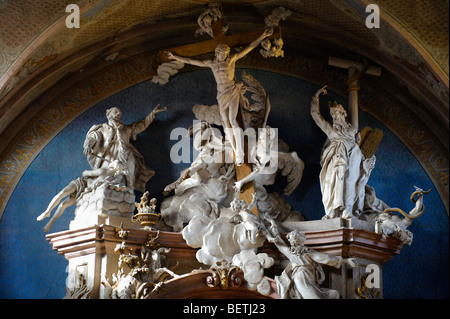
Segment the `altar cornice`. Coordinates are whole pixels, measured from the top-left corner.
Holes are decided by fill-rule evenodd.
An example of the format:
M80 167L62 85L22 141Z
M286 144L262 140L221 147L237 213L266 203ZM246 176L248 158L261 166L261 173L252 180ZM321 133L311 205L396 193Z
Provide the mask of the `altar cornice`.
M306 238L305 245L317 251L346 258L357 257L370 260L383 264L400 253L403 246L399 240L391 237L384 238L380 235L370 231L351 227L340 227L335 229L328 229L309 231L304 231ZM113 254L115 248L122 240L117 234L118 227L107 225L98 225L90 227L48 234L46 238L54 250L67 259L92 254ZM132 249L140 248L150 235L155 237L158 233L158 244L163 247L167 247L171 249L166 255L168 259L184 261L189 260L195 261L197 249L188 246L180 233L176 232L140 230L124 228L129 233L127 237L127 245ZM277 260L286 259L273 244L266 242L258 251L267 254ZM320 224L320 221L315 221L314 224Z

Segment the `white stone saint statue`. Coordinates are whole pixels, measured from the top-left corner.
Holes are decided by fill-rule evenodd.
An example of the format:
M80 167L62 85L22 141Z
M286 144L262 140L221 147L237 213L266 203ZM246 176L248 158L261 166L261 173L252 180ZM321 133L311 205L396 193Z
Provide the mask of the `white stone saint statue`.
M319 286L325 279L325 275L323 270L321 264L328 265L336 268L340 268L342 264L347 264L352 267L355 267L355 258L350 258L346 259L340 256L332 256L312 250L304 245L306 236L295 230L287 234L287 238L291 245L290 248L280 236L273 237L269 232L266 236L269 241L275 244L279 251L285 255L290 262L280 276L275 276L278 294L283 299L339 299L339 292L333 289L323 288Z
M320 179L320 184L322 195L322 200L325 211L324 219L340 217L345 218L349 218L353 215L357 216L363 211L365 202L366 192L366 186L370 173L374 166L375 156L366 159L359 148L360 136L359 131L346 121L347 114L342 105L335 103L333 104L329 103L330 114L333 120L332 124L326 121L322 116L319 109L319 96L321 93L326 94L326 86L317 91L312 99L311 104L310 113L315 122L323 132L328 136L322 150L320 162L321 166Z
M84 152L90 165L93 169L106 167L115 160L118 160L126 166L129 176L129 183L128 188L132 190L137 190L141 192L145 192L145 183L154 175L154 171L147 167L143 157L135 147L130 143L130 139L136 140L136 135L146 130L153 121L157 113L167 110L167 107L162 108L158 105L143 120L127 125L122 123L121 119L122 113L120 109L116 107L111 108L106 111L107 123L100 124L92 126L87 135L84 144Z
M177 56L170 52L166 52L166 57L185 63L201 67L207 67L211 69L215 78L217 86L217 98L221 117L226 135L230 142L234 151L237 165L241 165L244 161L243 133L237 121L237 117L239 110L240 104L248 104L248 100L244 96L245 88L242 82L236 82L235 75L235 67L236 61L242 58L261 43L261 41L269 36L273 34L273 28L264 30L263 34L238 53L230 55L230 47L225 44L220 44L216 47L214 60L194 60L189 58Z

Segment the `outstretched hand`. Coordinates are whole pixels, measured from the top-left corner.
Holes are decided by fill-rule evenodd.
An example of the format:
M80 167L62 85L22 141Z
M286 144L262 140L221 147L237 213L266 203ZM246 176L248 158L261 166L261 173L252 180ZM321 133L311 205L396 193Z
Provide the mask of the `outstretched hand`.
M155 108L154 107L153 113L157 114L155 113L163 112L167 110L167 107L162 107L162 109L159 103Z
M168 51L164 51L164 54L166 58L170 59L174 59L174 57L173 53Z
M326 85L324 86L320 89L318 90L314 96L314 98L318 99L320 94L323 93L325 96L327 93L327 89L326 91L327 85Z
M348 258L347 257L346 262L349 266L353 268L354 267L356 267L356 258Z
M264 37L268 37L272 35L274 30L273 31L273 27L269 28L268 28L264 30Z

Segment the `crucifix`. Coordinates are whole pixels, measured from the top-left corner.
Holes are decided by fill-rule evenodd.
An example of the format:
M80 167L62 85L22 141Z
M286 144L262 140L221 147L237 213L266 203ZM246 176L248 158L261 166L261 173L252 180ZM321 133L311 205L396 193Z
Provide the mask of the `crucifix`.
M248 155L247 148L244 141L243 131L244 127L240 106L244 102L243 97L244 90L242 82L237 83L235 77L235 64L237 60L243 57L258 46L264 38L278 38L282 36L279 27L262 30L240 33L227 36L224 32L225 22L221 13L219 18L211 23L213 39L193 44L189 44L165 50L160 52L161 61L166 62L173 60L177 60L181 62L201 67L208 67L212 70L217 86L217 99L225 133L226 136L233 148L237 180L241 180L252 172L252 167L248 160ZM249 182L243 187L239 197L249 205L252 201L252 195L255 191L254 190L253 182ZM191 57L211 52L215 52L215 57L211 60L196 60L189 58ZM230 55L230 48L247 44L247 46L237 53ZM256 205L252 211L255 215L258 215Z

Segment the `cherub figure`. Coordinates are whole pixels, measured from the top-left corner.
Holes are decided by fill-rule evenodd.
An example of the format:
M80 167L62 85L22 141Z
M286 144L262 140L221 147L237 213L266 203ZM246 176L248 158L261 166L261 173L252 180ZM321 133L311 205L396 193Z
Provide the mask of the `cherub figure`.
M195 31L195 35L202 35L206 33L214 39L213 29L212 31L212 25L217 21L222 18L222 14L220 6L218 3L212 3L214 2L208 4L208 8L198 17L197 21L199 28ZM225 25L221 31L225 34L228 29Z
M277 58L278 57L284 57L284 50L282 49L284 44L283 40L280 38L273 40L273 43L268 39L263 40L261 43L262 49L260 49L260 51L261 55L265 58L273 57Z
M230 204L230 208L235 214L232 218L232 223L240 223L244 226L245 230L245 236L252 244L256 244L256 238L260 233L266 231L262 220L257 216L250 211L255 207L257 201L254 193L252 201L248 206L245 201L235 197Z
M242 58L261 43L262 40L273 34L273 28L264 30L263 34L238 53L230 55L230 47L225 44L219 44L215 50L215 58L212 60L194 60L189 58L177 56L170 52L165 53L167 58L176 60L185 63L201 67L207 67L212 70L217 86L217 98L221 117L226 135L230 142L234 151L237 165L242 165L244 161L243 133L237 121L237 116L240 105L244 105L248 104L248 100L244 96L245 88L242 82L236 82L235 77L235 65L237 61Z

